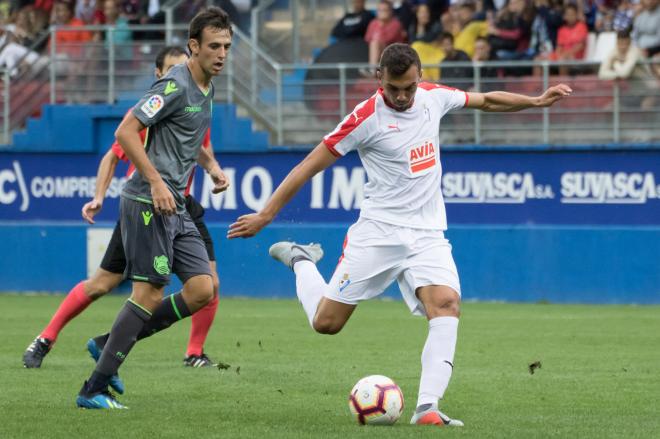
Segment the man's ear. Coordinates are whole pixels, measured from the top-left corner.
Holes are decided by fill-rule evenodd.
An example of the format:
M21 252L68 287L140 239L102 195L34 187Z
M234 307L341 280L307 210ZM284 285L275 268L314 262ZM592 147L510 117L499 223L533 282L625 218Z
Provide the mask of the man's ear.
M192 38L188 40L188 46L190 50L191 54L191 56L193 56L198 52L200 48L199 43L196 39Z
M380 67L379 66L376 70L376 76L379 81L382 80L382 72Z

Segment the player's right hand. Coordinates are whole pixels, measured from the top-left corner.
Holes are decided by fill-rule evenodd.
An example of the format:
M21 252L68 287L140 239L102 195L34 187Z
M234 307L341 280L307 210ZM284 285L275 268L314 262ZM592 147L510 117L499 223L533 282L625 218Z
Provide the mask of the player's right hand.
M90 224L94 224L94 216L99 213L102 207L102 200L93 199L85 204L82 209L82 218Z
M266 218L262 213L254 213L252 214L244 215L238 218L237 221L229 226L229 230L227 234L227 239L240 238L248 238L254 236L262 229L271 222L271 219Z
M161 180L151 184L151 193L155 214L172 215L176 213L176 204L173 195L162 180Z

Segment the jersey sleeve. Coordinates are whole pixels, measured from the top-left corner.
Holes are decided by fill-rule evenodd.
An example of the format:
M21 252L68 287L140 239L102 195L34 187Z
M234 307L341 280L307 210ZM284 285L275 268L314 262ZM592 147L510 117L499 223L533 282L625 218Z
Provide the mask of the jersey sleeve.
M146 127L153 125L166 118L170 115L183 108L185 102L183 98L184 92L181 85L169 76L155 82L152 87L140 100L135 106L132 111L134 116Z
M368 135L368 124L364 123L375 113L375 95L369 99L357 105L353 111L343 119L335 129L323 138L323 142L332 154L338 157L344 156L349 152L357 149L359 145L365 143Z
M428 83L424 82L419 84L419 87L429 91L440 108L443 115L450 111L466 107L468 103L468 96L467 92L455 88L449 87L439 84Z
M119 159L123 161L128 161L128 158L125 153L123 149L117 140L115 138L115 140L111 146L111 150L115 155Z

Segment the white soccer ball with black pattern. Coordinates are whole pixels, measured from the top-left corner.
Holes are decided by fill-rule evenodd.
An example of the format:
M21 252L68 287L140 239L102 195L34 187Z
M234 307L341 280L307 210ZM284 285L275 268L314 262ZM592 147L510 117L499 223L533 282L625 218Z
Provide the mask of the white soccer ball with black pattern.
M404 400L402 391L396 383L388 377L380 375L372 375L361 379L357 383L353 388L349 396L349 407L351 412L360 424L381 425L392 425L398 420L402 413L404 408Z

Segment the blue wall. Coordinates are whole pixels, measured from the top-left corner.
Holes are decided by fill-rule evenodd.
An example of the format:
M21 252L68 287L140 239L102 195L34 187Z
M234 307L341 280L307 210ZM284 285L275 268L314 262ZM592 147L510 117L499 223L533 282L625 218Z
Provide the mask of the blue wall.
M464 300L537 301L595 303L660 303L660 271L658 263L660 227L631 228L627 227L511 226L461 226L453 226L447 233L452 245L462 284ZM328 280L337 262L347 225L342 224L290 225L277 224L270 226L254 239L229 241L225 237L228 224L214 223L209 227L216 244L222 294L230 296L295 297L294 277L289 270L269 258L267 251L272 242L286 239L321 242L327 254L318 266ZM86 227L78 225L6 225L0 225L3 253L0 259L0 284L5 291L67 291L86 275ZM397 298L398 292L394 286L387 294ZM179 287L176 281L167 290L173 291Z
M442 151L443 177L442 187L449 219L448 238L452 241L465 299L494 300L611 303L660 303L660 149L639 150L565 151ZM197 171L193 193L206 208L206 217L215 240L224 295L293 296L294 282L290 272L269 259L266 251L273 242L284 239L322 242L328 254L319 266L328 279L338 259L346 228L357 218L366 174L356 154L349 154L300 191L272 225L251 240L227 241L224 237L228 224L240 215L258 209L290 169L305 156L303 152L224 154L218 156L234 184L223 196L210 197L210 186L202 173ZM87 229L80 218L80 207L93 195L94 173L100 156L88 154L0 154L0 291L67 291L87 274ZM116 220L119 188L124 167L117 174L98 220L108 228Z

